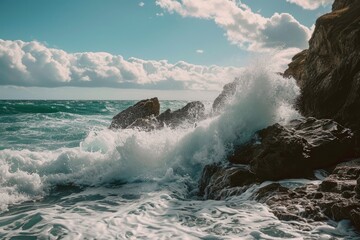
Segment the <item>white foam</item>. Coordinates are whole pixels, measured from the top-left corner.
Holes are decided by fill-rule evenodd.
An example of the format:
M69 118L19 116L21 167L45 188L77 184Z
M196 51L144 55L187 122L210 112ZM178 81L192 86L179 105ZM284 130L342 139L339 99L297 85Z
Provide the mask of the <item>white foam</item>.
M202 167L209 163L222 160L234 143L242 143L248 140L256 131L276 122L284 122L298 115L290 106L299 92L293 80L284 78L266 69L255 68L246 70L241 76L235 97L220 116L207 119L198 124L195 129L193 125L183 126L177 129L166 128L150 132L129 129L116 131L112 131L102 127L94 128L81 143L79 147L73 148L61 148L53 151L5 150L0 151L1 168L0 175L0 186L9 188L7 200L14 194L14 202L22 201L30 196L42 196L47 189L55 184L65 184L69 183L94 186L118 180L132 181L136 179L150 180L162 178L170 168L173 172L172 176L189 176L196 179L201 172ZM12 201L6 200L0 204L6 205Z

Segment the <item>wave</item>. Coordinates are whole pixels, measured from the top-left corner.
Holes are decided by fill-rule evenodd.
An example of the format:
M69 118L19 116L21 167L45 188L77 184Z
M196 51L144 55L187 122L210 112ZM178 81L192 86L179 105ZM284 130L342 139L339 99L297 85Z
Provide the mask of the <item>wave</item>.
M131 129L112 131L106 128L91 130L78 147L70 148L60 148L52 151L48 150L42 151L18 150L7 149L0 151L0 184L1 208L5 209L10 204L43 197L55 186L70 184L82 186L100 186L115 182L154 181L171 181L175 179L187 179L195 185L204 165L214 162L223 160L228 152L232 150L233 144L240 144L250 139L256 131L276 122L285 122L299 115L291 106L299 91L293 79L285 79L267 69L256 68L245 71L239 81L236 95L220 116L211 117L201 122L196 126L192 125L182 126L176 129L166 128L150 132Z

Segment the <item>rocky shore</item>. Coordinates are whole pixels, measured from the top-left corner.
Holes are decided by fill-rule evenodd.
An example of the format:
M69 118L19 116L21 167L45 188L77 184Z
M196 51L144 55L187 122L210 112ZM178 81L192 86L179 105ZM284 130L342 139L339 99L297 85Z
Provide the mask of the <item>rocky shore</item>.
M293 121L286 125L275 124L257 132L248 143L234 147L233 151L229 153L226 159L219 159L218 163L205 166L199 182L199 195L205 199L223 199L230 196L241 194L254 184L261 184L267 181L271 182L253 193L253 199L267 204L279 219L289 221L295 220L309 222L332 220L350 220L355 227L360 230L360 141L360 0L335 0L332 12L320 17L317 21L313 35L309 42L309 49L303 51L294 56L283 76L287 78L294 78L301 89L301 93L295 106L304 117ZM157 98L141 101L115 116L110 126L111 129L138 128L148 131L166 126L174 128L184 123L194 124L205 117L205 108L201 102L192 102L174 112L167 110L160 114L160 105ZM236 92L237 80L224 86L223 92L214 100L212 114L219 114L222 108ZM294 178L318 179L313 172L321 168L328 174L325 178L294 189L286 187L275 181Z

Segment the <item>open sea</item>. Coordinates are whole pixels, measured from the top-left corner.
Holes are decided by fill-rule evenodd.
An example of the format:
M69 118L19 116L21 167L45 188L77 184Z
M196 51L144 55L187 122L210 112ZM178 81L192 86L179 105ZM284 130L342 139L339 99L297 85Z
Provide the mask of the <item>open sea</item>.
M265 205L253 201L253 193L259 186L255 185L239 196L226 198L220 201L204 200L197 195L197 186L203 167L211 162L222 161L234 142L239 143L245 142L258 130L276 122L285 122L299 115L290 106L299 92L295 84L274 74L259 72L246 75L235 96L220 116L210 117L195 125L184 125L176 129L166 128L149 132L134 129L114 130L107 129L113 116L137 101L66 101L0 100L0 239L182 239L360 239L348 221L309 224L305 222L286 222L278 220ZM175 110L185 106L185 101L161 101L161 112L168 108ZM297 187L310 181L304 179L281 181L283 185ZM209 113L211 106L210 101L206 106Z

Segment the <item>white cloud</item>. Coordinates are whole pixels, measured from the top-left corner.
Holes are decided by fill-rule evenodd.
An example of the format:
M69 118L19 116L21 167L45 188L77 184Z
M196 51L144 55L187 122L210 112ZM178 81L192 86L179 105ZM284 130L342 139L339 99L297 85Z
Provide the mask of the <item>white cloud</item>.
M201 49L197 49L196 52L196 53L201 54L205 53L203 52L205 51Z
M146 4L144 2L140 2L139 5L141 7L142 7Z
M164 13L156 13L156 16L160 17L164 16Z
M216 90L221 88L223 84L232 80L242 72L242 68L231 67L209 66L195 65L182 61L172 64L165 60L157 61L134 58L126 59L119 55L113 55L103 52L68 53L62 50L50 48L36 41L28 42L18 41L8 41L0 39L0 85L52 87L69 86L100 87L136 88L151 89L179 89L202 90Z
M314 10L320 7L321 6L325 6L330 5L335 1L333 0L285 0L288 2L293 3L305 9L310 10Z
M213 20L215 23L226 31L226 36L230 42L248 50L257 51L262 51L277 48L305 48L308 46L307 42L310 37L310 29L298 22L292 15L285 13L275 13L272 17L268 18L262 16L258 13L254 13L247 5L241 3L237 4L234 0L170 0L157 0L156 4L171 13L175 12L184 17L192 17Z

